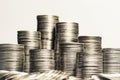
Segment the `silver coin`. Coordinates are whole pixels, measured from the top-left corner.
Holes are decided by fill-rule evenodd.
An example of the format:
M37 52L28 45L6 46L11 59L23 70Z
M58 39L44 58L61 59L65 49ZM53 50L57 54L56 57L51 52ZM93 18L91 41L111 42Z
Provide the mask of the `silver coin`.
M30 51L33 52L34 54L45 53L43 54L54 53L54 50L42 49L35 49ZM36 53L34 53L35 51ZM46 52L47 52L48 53L46 53Z
M17 43L21 44L24 44L26 46L24 47L29 46L40 47L40 42L38 41L29 41L31 42L27 41L22 42L24 41L20 42Z
M43 22L38 22L38 26L37 24L38 28L37 26L37 31L41 31L39 32L43 31L44 33L44 31L47 32L51 32L55 31L56 24L55 23Z
M18 42L28 42L26 41L31 42L29 41L33 42L31 41L35 42L36 41L40 41L42 39L38 38L30 38L32 39L28 38L20 38L19 37Z
M108 53L120 53L120 48L103 48L103 50L101 51Z
M79 36L79 42L82 43L89 43L93 42L97 43L101 43L101 37L99 36Z
M57 36L62 37L78 37L78 34L75 34L67 32L65 33L57 33L56 37Z
M21 36L22 37L26 37L24 38L29 37L39 37L40 33L41 32L33 31L19 31L17 32L19 37Z
M0 48L9 48L13 47L16 48L24 48L24 46L20 44L0 44Z
M67 41L65 42L69 41L68 42L74 41L77 42L78 41L77 37L73 36L74 37L58 37L58 38L60 42L63 41Z
M56 33L57 36L59 33L68 33L75 34L79 34L78 30L74 30L64 29L58 29L60 30L56 30L57 35Z
M73 47L71 48L76 47L74 48L79 47L83 47L83 44L75 42L70 42L68 43L60 43L60 46L70 48L68 47Z
M37 39L41 37L41 33L39 31L39 33L35 35L33 34L29 35L29 34L24 35L26 34L23 35L19 35L18 33L17 38L20 39Z
M101 49L101 44L95 43L84 43L84 48L92 48L97 49Z
M56 24L57 26L58 31L60 29L66 29L73 30L75 30L73 29L78 30L78 23L72 22L60 22Z
M87 62L83 61L83 66L98 66L99 67L101 62L95 61L97 62L93 61L89 61L91 62L85 61Z
M41 39L44 40L53 40L54 38L54 34L52 33L45 32L41 32L42 34Z
M37 21L40 22L44 22L57 23L59 21L59 17L54 15L38 15L37 17Z
M47 40L41 40L41 49L50 49L48 50L54 49L54 45L53 41Z

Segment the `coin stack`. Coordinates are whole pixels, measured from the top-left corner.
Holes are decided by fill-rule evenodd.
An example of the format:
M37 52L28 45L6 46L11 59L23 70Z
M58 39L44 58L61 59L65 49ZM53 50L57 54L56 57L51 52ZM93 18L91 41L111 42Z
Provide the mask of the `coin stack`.
M60 43L60 48L61 62L61 70L68 73L72 76L75 76L76 74L76 60L77 54L78 52L82 52L83 46L84 45L76 42L72 42L70 43Z
M49 70L54 70L55 68L55 64L54 55L54 51L53 50L43 49L36 49L34 50L30 50L30 72L43 72Z
M106 73L112 74L115 73L120 73L120 48L103 48L102 52L103 50L103 72Z
M78 23L72 22L60 22L56 24L56 34L55 47L55 51L56 65L56 69L59 70L60 66L59 67L60 59L59 49L59 45L60 43L73 42L77 42L78 40L78 29L79 31Z
M82 68L82 76L84 80L86 80L90 78L92 76L90 75L95 75L101 73L102 71L102 58L101 43L101 37L97 36L80 36L79 38L79 42L82 43L84 43L84 51L83 58L82 63L83 61Z
M37 18L37 31L40 31L41 33L41 49L47 49L51 50L54 49L54 44L55 36L55 32L56 24L59 20L58 21L58 16L50 15L38 15Z
M40 32L34 31L18 31L18 36L17 34L18 38L18 44L23 44L25 47L25 56L24 69L25 72L29 72L30 63L29 59L30 55L29 54L29 50L34 49L40 49L40 38L41 40L40 36Z
M4 70L15 71L23 71L23 66L24 52L24 45L18 44L0 44L0 70Z

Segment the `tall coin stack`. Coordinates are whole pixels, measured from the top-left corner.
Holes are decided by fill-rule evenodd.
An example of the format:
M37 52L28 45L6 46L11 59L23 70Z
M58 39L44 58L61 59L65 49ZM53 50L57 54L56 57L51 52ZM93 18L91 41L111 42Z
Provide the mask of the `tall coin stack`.
M82 63L83 61L82 72L82 76L84 80L86 80L90 78L92 76L90 75L95 75L101 73L102 71L102 59L101 44L101 37L97 36L80 36L79 38L79 42L82 43L84 43L84 51L83 58Z
M120 73L120 48L103 48L102 52L103 50L103 73L110 73L108 74Z
M58 21L58 16L48 15L38 15L37 18L37 31L40 31L41 33L41 49L47 49L51 50L54 49L54 44L55 36L55 32L56 24L59 20Z
M60 65L59 64L61 61L60 62L61 58L60 60L59 46L60 43L73 42L77 42L78 40L78 33L79 35L78 30L79 30L78 23L72 22L60 22L56 24L56 34L55 47L55 53L56 67L57 70L60 70Z
M30 72L42 72L50 70L54 70L55 68L55 64L54 55L54 51L53 50L43 49L34 49L36 50L31 50L30 53Z
M25 72L29 72L30 63L29 58L30 56L29 51L32 49L40 49L40 38L41 40L40 36L40 32L34 31L18 31L18 44L23 44L25 47L25 56L24 69Z
M75 76L76 74L76 60L78 52L82 52L83 48L83 44L81 44L76 42L73 42L69 43L60 43L60 48L61 62L61 70L68 73L72 76Z
M16 44L0 44L0 70L16 71L23 71L23 66L24 52L24 45Z

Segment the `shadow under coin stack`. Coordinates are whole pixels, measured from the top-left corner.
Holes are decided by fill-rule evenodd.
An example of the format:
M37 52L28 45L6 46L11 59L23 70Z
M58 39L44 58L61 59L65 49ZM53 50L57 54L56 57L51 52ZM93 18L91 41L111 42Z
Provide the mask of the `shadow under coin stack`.
M37 49L35 50L31 50L30 53L30 72L42 72L50 70L54 70L55 68L55 64L54 55L54 51L53 50L43 49Z
M56 36L55 45L55 54L56 66L56 70L61 70L60 64L58 64L62 62L59 60L61 60L60 57L59 48L59 44L69 42L77 42L78 40L78 33L79 35L78 30L79 30L78 23L72 22L60 22L56 24L56 34L55 38Z
M30 56L29 51L32 49L40 49L40 38L41 40L40 36L40 32L34 31L18 31L18 44L23 44L25 47L25 56L24 69L25 72L29 72L30 63L29 58Z
M46 15L38 15L37 18L37 31L40 31L41 33L41 49L47 49L51 50L54 49L54 44L55 36L55 32L56 24L59 20L58 21L58 16Z
M82 72L82 76L84 80L90 80L88 79L92 76L90 75L95 75L101 73L102 71L102 58L101 43L101 37L95 36L80 36L79 38L79 42L82 43L84 43L84 51L83 58L82 62L83 60Z
M0 70L16 71L23 71L23 66L24 52L24 45L16 44L0 44Z
M69 43L60 43L60 50L61 60L61 64L59 63L61 66L61 70L68 73L72 76L75 76L76 74L76 64L77 66L76 62L77 54L81 52L82 52L83 48L83 44L81 44L76 42L73 42Z
M105 74L110 73L108 74L120 73L120 48L103 48L102 52L103 50L103 73L107 73Z

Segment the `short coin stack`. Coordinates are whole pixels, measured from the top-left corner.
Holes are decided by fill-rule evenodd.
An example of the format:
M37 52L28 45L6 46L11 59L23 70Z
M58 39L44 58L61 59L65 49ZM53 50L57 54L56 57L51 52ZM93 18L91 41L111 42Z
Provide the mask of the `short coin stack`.
M60 48L61 62L61 70L65 72L68 72L71 76L75 76L76 74L76 59L78 52L81 52L83 48L83 44L81 44L76 42L73 42L69 43L62 43L60 44Z
M23 66L24 52L24 45L16 44L0 44L0 70L4 70L15 71L23 71Z
M58 16L48 15L38 15L37 18L37 31L40 31L41 33L41 49L50 49L48 50L54 49L54 44L55 36L55 32L56 24L59 20L58 21Z
M59 62L60 58L59 60L60 57L59 50L59 45L60 43L73 42L77 42L78 40L78 31L79 33L78 29L79 31L78 23L72 22L60 22L56 24L56 35L55 46L55 50L56 64L56 69L59 70L59 66L60 60Z
M49 70L54 70L55 68L54 64L55 65L54 55L54 51L53 50L43 49L34 49L36 50L31 50L30 53L30 72L43 72Z
M23 44L25 47L25 60L24 64L25 62L24 66L24 70L25 72L29 72L29 68L30 64L29 58L30 54L29 56L29 50L34 49L40 49L40 38L41 40L40 36L40 32L34 31L18 31L18 36L17 34L18 38L18 44Z
M106 73L112 74L115 73L120 73L120 48L103 48L102 52L103 50L103 72Z
M84 43L84 51L83 58L82 63L83 61L82 72L82 76L84 80L86 80L90 78L92 76L90 75L95 75L101 73L102 71L102 59L101 44L101 37L97 36L80 36L79 38L79 42L82 43Z

